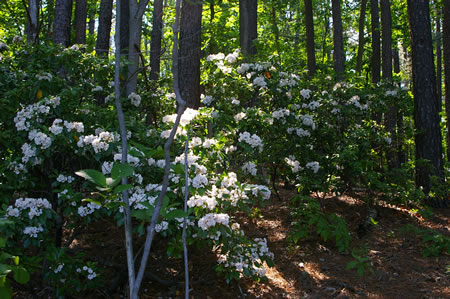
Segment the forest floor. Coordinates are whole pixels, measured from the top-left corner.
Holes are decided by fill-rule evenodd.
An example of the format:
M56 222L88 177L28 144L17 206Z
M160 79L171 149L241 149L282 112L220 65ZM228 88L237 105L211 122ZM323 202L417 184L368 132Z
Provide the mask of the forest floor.
M359 277L355 270L346 270L347 264L354 259L350 253L339 253L333 242L324 242L314 235L294 245L288 241L291 221L289 198L295 195L292 191L280 190L280 198L274 196L262 210L260 217L251 219L242 217L240 223L247 236L267 238L269 248L274 254L274 267L267 269L267 280L259 283L243 280L227 284L222 276L217 275L214 269L216 262L215 255L205 250L191 248L189 253L191 266L190 274L193 287L190 298L371 298L450 298L450 256L446 254L435 257L424 257L422 251L425 247L422 239L416 234L405 229L408 224L424 230L428 229L450 237L450 209L437 210L427 219L403 207L378 202L376 224L359 239L357 232L359 224L367 217L367 207L357 194L339 196L325 196L324 207L325 212L333 212L346 219L352 236L351 249L366 246L367 252L373 272L367 271L363 277ZM89 231L74 242L73 246L87 251L90 259L95 258L100 262L107 257L110 262L104 263L104 273L105 289L98 289L81 298L126 298L125 293L126 269L124 264L125 254L123 247L123 232L107 221L97 226L90 226ZM140 298L184 298L183 279L183 259L162 258L167 247L163 238L157 238L153 246L154 250L150 257L148 269L152 274L144 279Z

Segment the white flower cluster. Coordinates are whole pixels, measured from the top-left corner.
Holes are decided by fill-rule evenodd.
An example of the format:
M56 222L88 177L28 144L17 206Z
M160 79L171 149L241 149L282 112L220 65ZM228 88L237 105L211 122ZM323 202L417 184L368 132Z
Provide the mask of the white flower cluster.
M235 115L234 116L235 121L238 122L244 118L246 117L246 113L242 112L239 113Z
M189 124L197 115L198 114L198 110L190 109L192 108L187 108L183 113L180 120L180 124L181 126L185 126ZM165 123L174 123L176 119L177 115L178 114L173 114L165 116L164 116L162 120Z
M97 210L101 208L101 206L95 203L89 202L86 207L81 206L79 207L78 208L78 214L82 217L84 217L93 213Z
M48 201L47 199L41 198L18 198L15 202L14 206L8 206L7 211L7 215L13 217L19 217L23 210L29 209L28 215L29 219L31 219L42 214L42 209L51 209L52 205Z
M152 196L146 193L146 190L143 189L139 187L136 187L132 189L128 192L132 195L129 198L130 207L131 206L135 209L147 209L147 208L143 203L147 202L152 206L153 206L157 198L157 196Z
M288 128L287 131L290 135L291 134L294 132L300 137L309 137L311 135L310 132L301 128Z
M60 264L58 266L54 271L55 275L56 274L62 271L63 267L64 267L64 263Z
M272 113L272 117L276 119L281 119L285 117L290 115L290 111L284 108L277 110Z
M223 178L221 182L221 187L225 188L233 186L237 181L237 177L236 173L232 172L229 172L228 175Z
M271 193L270 189L267 186L263 185L258 185L250 184L246 186L246 191L250 191L254 197L255 196L261 195L261 197L265 200L266 200L270 199Z
M160 232L164 231L168 229L168 222L166 221L162 221L162 222L155 225L155 230L156 232Z
M317 101L313 101L307 104L302 104L302 108L308 109L312 111L313 111L319 107L320 105L321 104Z
M212 210L216 207L217 203L217 200L213 197L212 197L205 195L202 196L198 194L194 195L195 196L190 197L188 201L187 202L188 207L190 208L197 207L202 207L210 209L208 210Z
M256 77L253 81L253 84L259 86L263 88L267 86L267 82L266 84L264 77L260 76Z
M77 146L79 147L83 147L87 145L91 145L96 153L98 153L102 151L107 151L109 147L109 143L114 142L115 138L113 134L109 132L105 131L98 134L99 135L94 135L80 136L79 141L78 139Z
M192 181L192 186L197 189L206 187L209 183L209 182L206 176L202 174L197 174Z
M279 83L279 87L290 86L288 87L293 87L297 85L297 81L295 79L283 78L281 78Z
M239 68L237 70L238 73L241 74L242 74L248 71L249 70L251 65L247 63L242 63L244 64L241 64Z
M368 104L362 105L360 104L359 100L360 100L359 96L356 95L354 96L350 99L350 104L351 104L360 109L361 110L367 110L368 108Z
M290 156L290 157L285 158L285 162L290 166L293 173L296 173L301 169L299 161L296 160L294 156Z
M70 184L71 183L75 180L75 178L71 176L65 176L61 174L55 179L60 183L66 183L66 182Z
M215 99L211 96L206 96L202 94L201 96L201 100L204 105L209 106L214 100Z
M33 130L29 132L28 137L30 141L34 141L35 144L41 147L41 149L45 149L49 148L52 143L52 139L47 135L45 133L39 132L37 130Z
M131 104L137 107L140 105L141 101L141 96L133 92L129 95L128 94L128 99L130 99Z
M44 231L43 227L40 225L37 227L32 227L34 226L26 227L25 228L23 232L25 235L29 235L29 237L33 238L37 238L39 233Z
M81 122L72 122L64 121L64 125L66 128L68 132L74 130L79 133L85 132L84 131L84 124Z
M309 99L311 96L312 91L309 89L302 89L300 92L301 96L305 99Z
M198 221L198 225L202 230L206 230L216 225L217 224L221 224L227 226L228 226L229 222L229 215L223 213L217 214L213 213L209 213L204 216Z
M314 131L315 129L315 123L313 119L313 116L309 115L303 115L299 117L302 119L302 123L303 125L311 127Z
M244 133L240 133L238 141L241 142L243 141L249 144L252 148L256 148L258 147L260 152L262 152L263 148L263 143L260 137L255 134L251 135L250 134L249 132L242 132Z
M308 162L306 165L306 167L310 169L315 173L317 173L320 167L319 162L315 161L311 162Z
M22 157L22 161L23 163L27 163L29 160L31 158L35 156L36 156L36 149L32 147L31 146L30 144L26 143L24 143L21 148L24 156Z
M101 86L97 86L95 87L94 87L92 91L95 92L103 91L103 88Z
M36 78L41 81L44 81L45 80L50 82L53 78L52 74L48 73L49 72L44 72L42 75L38 74L36 74Z
M82 273L82 271L84 271L88 273L88 279L90 280L94 279L97 275L90 267L84 266L83 267L81 270L80 268L76 269L77 274L78 273Z
M248 173L254 176L256 176L257 172L257 169L255 164L251 162L246 162L242 167L242 169L244 173Z
M395 97L397 95L398 91L394 89L395 90L387 90L385 94L385 96L391 96Z
M240 51L241 50L237 49L232 53L228 54L225 58L226 61L231 64L236 63L237 60L239 56L240 52Z
M24 131L22 130L28 131L31 125L29 121L30 120L35 117L37 122L41 122L43 121L39 118L39 114L48 114L50 111L50 107L47 105L51 105L54 108L60 104L60 97L56 97L47 100L43 103L40 102L29 105L20 110L16 115L14 119L15 124L17 131Z

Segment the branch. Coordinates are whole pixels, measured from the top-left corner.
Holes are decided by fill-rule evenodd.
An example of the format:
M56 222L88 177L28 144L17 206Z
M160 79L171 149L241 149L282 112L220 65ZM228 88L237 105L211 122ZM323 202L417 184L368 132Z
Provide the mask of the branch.
M183 221L182 240L183 244L184 254L185 286L185 299L189 299L189 275L188 258L188 254L186 238L187 218L187 203L189 196L188 185L189 187L189 181L188 170L189 170L188 159L189 133L187 137L185 145L185 158L184 156L185 164L185 188L184 209L185 215Z
M179 105L175 122L171 131L169 137L164 146L165 158L165 169L163 179L162 189L158 197L150 223L147 227L147 233L142 257L138 273L136 277L135 286L130 299L138 299L138 293L144 274L154 235L156 223L160 214L163 199L167 191L169 183L170 163L171 163L170 154L170 148L173 142L181 117L184 112L186 105L185 101L181 97L178 81L178 38L180 14L180 4L181 0L176 0L176 15L175 22L173 26L174 37L173 52L173 81L177 102Z
M116 6L116 22L115 45L116 50L115 57L115 100L122 144L122 156L121 161L123 164L127 163L128 150L127 137L124 115L120 98L120 39L121 1L117 1ZM134 290L135 280L134 258L133 249L132 230L131 215L127 190L123 190L122 193L123 200L125 204L124 211L124 217L126 250L127 256L128 275L130 296ZM121 183L126 185L128 182L126 177L122 179Z

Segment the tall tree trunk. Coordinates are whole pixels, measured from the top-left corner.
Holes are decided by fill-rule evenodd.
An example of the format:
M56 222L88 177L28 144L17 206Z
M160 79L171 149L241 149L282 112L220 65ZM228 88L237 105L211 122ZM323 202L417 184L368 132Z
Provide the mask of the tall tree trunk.
M88 24L88 31L89 35L93 36L95 33L96 11L96 9L91 7L89 10L88 15L89 19Z
M55 13L53 35L53 42L56 44L61 44L66 47L69 45L70 39L70 26L72 11L72 0L56 0L55 5Z
M130 9L129 0L118 0L116 1L121 1L120 10L121 15L120 30L120 42L121 54L123 55L127 55L128 53L129 44L130 32L129 24L130 20Z
M341 0L332 0L332 9L333 29L333 33L334 51L333 55L334 63L334 68L336 75L337 79L342 79L345 74L345 57L343 35L343 31L341 11Z
M399 52L397 47L394 47L393 52L393 69L396 74L400 73L400 59Z
M391 5L389 0L381 0L380 4L381 8L382 37L382 76L383 80L390 82L392 79L392 26ZM386 152L386 156L389 169L399 168L398 156L396 152L397 146L396 126L397 118L397 111L395 102L388 105L388 111L385 116L385 126L391 137L392 143L390 147Z
M87 16L87 0L76 0L75 3L75 43L78 44L86 44L86 28L87 22L86 24Z
M126 87L126 91L127 95L131 94L132 92L136 92L137 88L137 82L139 70L139 57L141 53L141 45L142 23L142 17L137 16L138 6L138 1L132 0L130 4L129 32L128 67L128 81Z
M276 48L278 55L280 55L280 51L279 34L279 30L277 22L277 16L276 11L275 4L278 4L278 1L272 3L272 9L271 7L272 15L272 23L273 31L275 38L275 42Z
M305 23L306 31L307 53L307 61L309 76L314 77L316 70L315 48L314 31L313 9L312 4L312 0L304 0L305 10Z
M442 100L442 60L441 39L441 33L440 14L440 10L441 9L437 8L436 19L436 37L437 35L436 42L436 61L437 83L437 94L440 104Z
M371 62L372 68L372 83L376 84L380 81L381 65L381 58L380 35L379 12L378 4L378 0L370 0L371 8L371 20L372 42L372 58Z
M179 71L179 81L181 96L186 102L188 107L198 109L200 105L200 69L201 47L201 31L202 9L202 2L198 1L194 2L189 0L183 0L181 12L180 31Z
M447 161L450 161L450 0L443 0L443 30L442 34L443 40L443 47L444 69L444 73L445 95L445 110L447 118L446 126L447 130L446 142L447 146Z
M111 25L113 5L113 0L101 0L100 7L97 38L96 45L96 51L97 55L102 56L108 56L110 44Z
M257 38L257 0L239 0L239 10L240 42L240 46L244 55L252 56L252 55L256 54L256 48L254 42Z
M160 62L161 50L162 30L163 22L162 24L163 10L163 0L154 0L153 13L152 31L151 35L150 58L150 68L151 66L150 75L150 80L158 80L160 73Z
M54 5L54 0L48 0L47 5L48 5L47 8L47 36L51 37L53 35L52 28L53 30L54 13L55 3Z
M365 16L366 12L367 0L361 0L360 14L359 19L359 26L358 47L356 69L357 74L361 74L362 65L362 61L364 49L365 40L364 38Z
M412 61L413 79L414 111L416 158L416 184L423 187L424 191L428 193L431 187L431 176L436 175L443 178L443 171L442 148L439 120L439 103L436 92L436 81L434 65L430 18L429 4L429 0L408 0L407 2L411 36ZM430 161L430 165L424 165L418 160L423 159Z
M40 13L39 4L40 0L29 0L28 3L28 7L25 7L26 11L27 20L26 25L26 29L25 29L27 37L27 42L30 44L36 43L38 39L39 31L39 11Z

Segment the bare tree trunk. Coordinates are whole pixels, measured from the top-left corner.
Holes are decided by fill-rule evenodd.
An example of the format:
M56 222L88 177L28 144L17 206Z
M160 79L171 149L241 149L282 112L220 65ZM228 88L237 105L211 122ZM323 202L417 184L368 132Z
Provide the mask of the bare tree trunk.
M257 0L239 0L239 15L240 37L240 44L243 54L251 56L256 54L256 48L254 42L257 38Z
M381 55L380 38L380 34L379 15L378 0L370 0L371 6L371 20L372 42L372 59L371 63L372 69L372 83L376 84L380 81L381 65Z
M88 15L89 19L88 26L88 32L91 36L95 34L96 9L91 7L89 10Z
M87 0L76 0L75 3L75 43L78 44L86 44L86 28L87 22L86 24L87 16Z
M96 51L97 55L102 56L108 56L110 44L111 25L113 4L113 0L101 0L98 24L98 29L96 45Z
M356 69L357 74L361 74L362 65L362 61L364 49L365 40L364 39L364 33L365 17L367 2L367 0L361 0L360 14L359 19L359 26L358 47Z
M66 47L69 45L70 39L70 27L72 7L72 0L56 0L55 5L55 16L54 21L53 40L55 44L61 44Z
M40 1L38 0L29 0L28 3L28 7L25 7L26 11L27 20L26 25L26 29L25 29L27 37L27 41L30 45L37 42L40 28L39 27L39 11L40 13L39 5ZM24 4L25 6L25 1Z
M201 30L202 8L202 4L200 1L194 2L187 0L182 0L181 16L179 62L179 67L180 89L182 98L186 101L188 107L198 109L200 105L200 69L201 47Z
M160 73L160 64L162 32L162 28L163 24L162 22L163 12L163 0L154 0L153 13L152 31L151 35L150 58L150 80L158 80Z
M121 1L121 6L120 4L121 10L121 14L120 35L120 39L121 55L126 55L128 54L129 42L130 30L129 26L130 14L130 7L129 0L118 0L116 1Z
M447 118L446 126L447 130L446 142L447 146L447 161L450 161L450 0L443 0L443 31L442 35L443 39L443 47L444 69L444 73L445 95L445 110Z
M437 35L436 42L436 61L437 83L437 95L440 103L442 100L442 58L441 41L441 37L440 10L441 9L437 8L436 17L436 37ZM441 109L441 104L439 107L440 111Z
M399 52L397 47L396 46L393 50L393 65L394 73L400 73L400 59Z
M333 33L334 51L333 55L334 63L334 68L336 75L337 79L342 79L345 75L345 57L343 35L343 31L341 11L341 0L332 0L332 7L333 29Z
M312 4L312 0L304 0L305 10L305 24L306 30L307 52L307 61L309 76L314 77L316 70L315 49L314 30L313 9Z
M442 148L439 120L439 103L436 92L436 79L434 65L430 18L429 4L428 0L407 0L411 37L413 80L414 108L414 121L416 132L415 136L416 150L416 184L424 189L425 193L429 193L431 186L431 176L435 175L443 179L443 171ZM427 160L431 163L425 166L420 160L423 159Z

